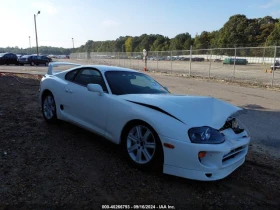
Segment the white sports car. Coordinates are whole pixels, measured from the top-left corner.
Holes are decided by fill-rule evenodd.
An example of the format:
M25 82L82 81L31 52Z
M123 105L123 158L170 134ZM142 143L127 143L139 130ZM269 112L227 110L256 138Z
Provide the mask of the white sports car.
M58 119L67 121L97 134L121 146L129 161L140 169L161 169L164 173L191 179L208 181L221 179L227 176L244 163L250 139L244 127L234 116L241 109L237 107L217 99L210 97L179 95L173 95L168 90L146 74L133 70L119 67L95 65L83 65L61 62L49 63L48 73L42 78L40 86L40 98L43 116L47 122L54 122ZM76 67L57 73L53 73L53 67L60 65L73 65Z

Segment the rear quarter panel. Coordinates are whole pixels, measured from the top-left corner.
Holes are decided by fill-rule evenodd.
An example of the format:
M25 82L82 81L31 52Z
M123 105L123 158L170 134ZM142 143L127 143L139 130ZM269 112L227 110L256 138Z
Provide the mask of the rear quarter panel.
M42 78L44 79L41 80L40 89L40 103L42 103L42 97L44 93L47 89L49 91L53 94L56 104L57 116L60 120L61 119L61 115L59 110L59 104L61 104L62 99L64 91L64 88L67 83L66 81L54 75L48 75Z

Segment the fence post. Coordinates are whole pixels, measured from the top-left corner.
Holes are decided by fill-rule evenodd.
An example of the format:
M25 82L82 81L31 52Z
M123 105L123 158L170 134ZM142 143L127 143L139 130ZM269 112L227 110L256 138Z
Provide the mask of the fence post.
M138 62L138 70L140 70L139 65L139 60L141 59L137 58Z
M264 61L265 51L266 47L264 47L263 52L263 57L262 62L264 66Z
M209 67L208 78L210 78L210 74L212 61L212 49L210 49L210 60Z
M132 69L134 69L134 54L135 53L131 52L131 58L133 62L132 63Z
M276 58L277 50L277 46L275 46L274 59L273 65L273 69L272 72L273 70L272 75L272 84L271 84L273 88L274 82L274 78L275 66Z
M125 67L125 61L126 59L124 54L123 57L124 62L123 67Z
M171 63L171 75L172 73L172 59L173 61L172 55L172 51L170 51L170 55Z
M158 59L159 61L158 50L157 52L157 72L158 70Z
M189 72L189 76L191 76L191 70L192 56L192 44L190 47L190 65Z
M234 60L234 64L233 75L233 79L235 77L235 73L236 61L236 52L237 50L235 45L235 51Z

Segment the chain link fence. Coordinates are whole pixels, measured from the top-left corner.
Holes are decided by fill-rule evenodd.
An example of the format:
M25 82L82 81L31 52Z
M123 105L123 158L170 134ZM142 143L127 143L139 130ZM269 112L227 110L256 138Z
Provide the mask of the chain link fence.
M280 66L275 65L275 70L272 69L275 62L280 61L280 46L270 46L268 47L248 47L226 48L194 49L187 50L167 51L149 51L147 61L147 70L152 71L174 74L180 74L184 76L197 76L209 78L215 78L228 80L241 81L253 84L263 85L280 86ZM143 70L145 65L142 52L86 52L84 53L74 53L70 54L70 59L79 60L80 63L117 66L139 70Z

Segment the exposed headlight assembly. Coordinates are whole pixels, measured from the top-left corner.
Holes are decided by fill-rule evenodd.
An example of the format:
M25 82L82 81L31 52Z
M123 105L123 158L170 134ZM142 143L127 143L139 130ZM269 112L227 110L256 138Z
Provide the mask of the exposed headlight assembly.
M223 127L222 129L232 128L233 131L237 134L241 133L245 130L243 129L244 125L238 120L236 119L238 118L236 118L231 117L227 119L226 123Z
M197 127L189 129L188 133L190 140L192 143L205 144L219 144L224 142L225 140L224 135L222 134L217 130L210 127L204 126L206 127Z

